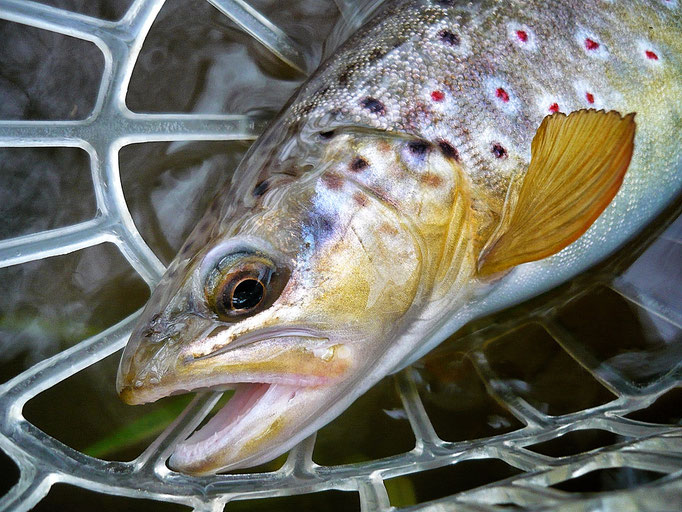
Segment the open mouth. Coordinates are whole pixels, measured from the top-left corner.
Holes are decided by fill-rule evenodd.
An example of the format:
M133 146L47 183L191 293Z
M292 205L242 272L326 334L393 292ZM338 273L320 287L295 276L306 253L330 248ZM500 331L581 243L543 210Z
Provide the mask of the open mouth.
M148 403L167 396L194 392L235 390L234 395L205 424L176 446L169 462L170 468L183 472L198 475L257 465L269 461L289 449L310 432L302 430L329 395L337 393L334 384L346 377L351 361L351 352L344 344L333 344L326 338L288 332L283 336L272 336L247 343L233 344L231 350L218 350L196 356L193 345L180 352L156 353L147 360L135 361L119 370L118 390L122 399L131 404Z
M172 469L196 473L221 471L240 466L256 452L262 457L262 450L255 445L259 443L265 443L279 432L284 425L281 419L284 412L294 407L299 393L311 386L300 383L262 382L242 382L232 385L236 391L226 404L202 427L185 440L177 445L169 461ZM223 384L212 389L226 389ZM220 469L215 468L220 458Z

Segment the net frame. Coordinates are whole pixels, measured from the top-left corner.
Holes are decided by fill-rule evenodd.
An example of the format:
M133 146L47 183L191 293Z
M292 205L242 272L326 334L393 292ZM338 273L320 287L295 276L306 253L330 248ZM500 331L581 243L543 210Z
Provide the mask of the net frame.
M66 483L102 493L186 504L196 511L219 511L231 500L282 496L334 489L358 493L363 512L392 510L384 480L472 459L499 459L522 471L518 476L401 510L437 510L492 511L507 503L534 510L679 510L682 493L682 428L643 423L623 417L654 402L659 396L682 383L681 362L663 378L643 389L615 376L592 375L618 397L600 406L562 416L548 416L514 394L513 390L498 381L483 351L472 351L472 358L490 393L524 424L524 428L494 437L462 442L447 442L439 438L420 399L411 368L397 375L397 387L416 440L414 450L392 457L341 466L320 466L313 462L314 435L293 449L283 467L275 472L244 475L234 474L196 478L170 471L165 463L175 444L195 429L220 398L220 393L200 393L162 435L132 462L111 462L87 456L44 433L22 415L23 407L31 398L123 348L140 312L32 367L0 387L0 447L18 464L20 480L0 501L0 510L28 510L42 499L55 483ZM117 157L122 147L138 142L254 140L264 128L264 121L247 115L143 114L130 111L124 102L130 78L142 45L165 0L135 0L120 21L106 21L25 0L0 0L0 18L94 43L104 55L104 70L94 110L86 119L75 121L0 121L0 147L77 147L88 152L98 212L92 219L77 224L0 241L0 268L69 253L107 242L113 243L151 289L165 269L136 228L122 190ZM294 70L308 71L296 43L243 0L207 0ZM642 487L594 495L575 495L549 486L600 468L627 467L662 472L668 475ZM559 459L535 453L525 447L585 428L606 430L635 440ZM646 291L619 285L609 273L600 280L635 304L681 328L679 313L663 310ZM570 334L552 320L549 306L535 310L528 320L539 324L580 363L580 357L568 350ZM358 11L365 17L378 2L336 1L348 24L359 24Z

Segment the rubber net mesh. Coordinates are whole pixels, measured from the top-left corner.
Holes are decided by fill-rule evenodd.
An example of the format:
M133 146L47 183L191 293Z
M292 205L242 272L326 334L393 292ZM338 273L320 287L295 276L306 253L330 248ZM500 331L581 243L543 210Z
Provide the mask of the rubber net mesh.
M499 510L511 507L540 510L679 510L682 492L682 431L680 424L680 330L682 315L679 268L682 227L674 206L644 235L611 260L547 297L469 327L420 363L387 380L401 402L386 413L401 416L415 438L402 454L330 466L313 462L315 435L293 449L279 470L195 478L170 471L164 463L176 442L194 429L219 401L220 393L198 394L177 418L134 461L120 462L91 457L53 438L25 418L25 403L122 349L135 320L136 314L34 365L0 386L0 447L18 465L20 478L0 501L4 510L27 510L39 503L58 482L105 494L179 503L197 510L230 510L232 502L337 490L356 496L362 510ZM125 102L132 71L151 26L163 6L165 0L136 0L118 21L106 21L24 0L0 0L0 19L93 42L104 57L103 75L94 108L87 118L74 121L0 121L1 148L73 147L88 153L98 213L91 220L0 241L0 267L17 266L103 244L112 243L151 288L165 270L134 224L119 176L119 150L137 142L253 140L263 128L265 121L250 115L143 114L130 111ZM598 321L601 298L615 296L626 302L632 313L649 319L650 329L664 333L652 347L599 348L598 335L587 344L580 326ZM264 48L294 70L310 71L296 43L244 0L209 0L212 5ZM503 412L487 421L508 426L500 431L458 437L447 429L475 420L476 403L467 403L467 385L477 381L490 401ZM373 5L341 1L336 3L347 28L356 26ZM530 356L549 349L536 370L516 363L505 353L527 351ZM394 483L411 479L417 498L402 499ZM587 434L608 440L586 445L555 442ZM473 488L460 485L465 473L492 475ZM556 363L552 379L537 383L533 378ZM486 463L508 466L510 476L501 478ZM435 480L447 491L435 496L424 491ZM596 490L580 483L591 475L601 482ZM594 400L580 401L582 395L598 388ZM550 388L551 397L545 401L535 391ZM572 377L595 385L576 387ZM631 373L627 369L645 367L649 370ZM437 472L465 467L460 473ZM572 306L587 301L576 314ZM376 403L381 415L388 406ZM575 410L574 403L590 405Z

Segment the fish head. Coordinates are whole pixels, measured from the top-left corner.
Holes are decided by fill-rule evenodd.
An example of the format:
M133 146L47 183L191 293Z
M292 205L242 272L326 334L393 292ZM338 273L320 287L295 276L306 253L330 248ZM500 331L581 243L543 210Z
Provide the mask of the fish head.
M356 186L339 183L334 169L352 157L337 148L309 177L270 191L264 198L262 206L212 222L212 232L194 253L182 250L154 291L124 351L118 372L117 389L123 400L131 404L146 403L173 394L204 390L236 389L233 397L205 426L177 446L169 462L174 469L193 474L206 474L264 463L289 449L340 413L358 396L358 382L369 374L394 337L418 293L420 277L419 246L408 230L396 227L393 208L367 197L358 203Z

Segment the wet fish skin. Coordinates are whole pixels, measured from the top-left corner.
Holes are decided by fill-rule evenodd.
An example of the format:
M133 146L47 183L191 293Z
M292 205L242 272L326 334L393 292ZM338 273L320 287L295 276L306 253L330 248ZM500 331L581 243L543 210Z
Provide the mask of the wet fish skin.
M682 188L682 18L679 1L623 2L476 2L399 0L392 2L317 71L243 160L230 186L193 232L152 296L122 358L117 385L122 397L133 404L153 400L179 391L249 382L267 382L269 386L241 385L230 409L177 449L170 464L181 471L199 474L258 464L275 457L332 419L381 377L420 357L468 320L548 290L605 257L645 225ZM636 114L635 152L618 195L584 236L559 253L492 279L477 274L478 258L500 223L509 192L530 166L531 143L544 117L558 111L567 113L594 107ZM223 318L207 305L206 280L225 257L263 258L276 269L287 269L287 279L269 307L236 320Z

